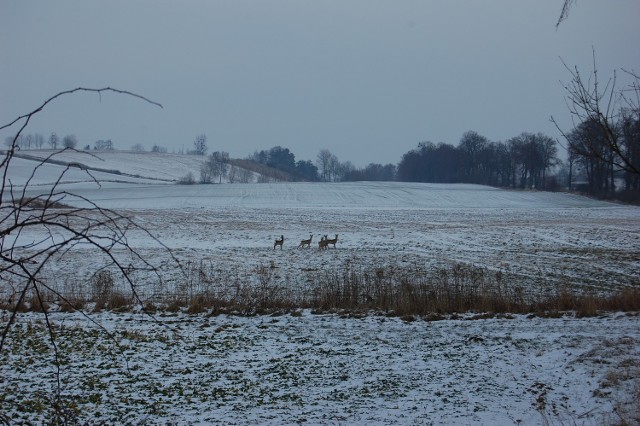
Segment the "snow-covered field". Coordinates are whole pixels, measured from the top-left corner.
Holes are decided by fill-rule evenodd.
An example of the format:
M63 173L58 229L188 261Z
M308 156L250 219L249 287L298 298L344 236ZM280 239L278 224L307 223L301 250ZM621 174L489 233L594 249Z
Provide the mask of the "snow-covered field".
M135 314L92 314L102 325L117 332L128 361L128 371L115 346L77 314L54 314L54 321L79 342L68 347L63 372L64 395L83 395L80 405L90 419L191 423L299 423L537 424L541 423L584 424L616 423L616 403L638 413L638 403L624 403L638 395L640 340L638 317L615 314L589 319L533 319L529 318L408 322L372 315L360 320L304 312L299 316L239 318L178 315L160 318L161 324ZM99 188L80 172L61 187L128 215L168 246L183 264L204 265L221 276L232 274L249 279L259 265L268 265L280 283L303 287L312 275L356 265L366 269L384 267L427 268L463 263L503 272L527 288L541 291L568 285L591 291L606 292L640 284L640 209L566 194L503 190L480 186L358 182L329 184L305 183L197 185L185 186L158 184L157 178L172 180L192 171L197 176L198 166L168 166L176 160L163 160L154 168L144 154L126 165L126 174L138 176L130 184L114 179ZM44 341L40 329L42 317L30 313L20 318L16 329L35 337L14 341L17 353L2 354L2 387L9 390L10 413L15 413L19 402L47 397L54 391L50 352L29 350L28 341ZM51 285L61 287L84 282L95 268L90 250L75 249L43 271ZM129 244L160 267L168 264L167 253L145 234L134 230L128 237ZM27 190L28 197L44 192L59 166L46 165L37 186ZM9 174L16 184L30 175L28 160L19 160ZM325 234L338 236L337 246L319 252L316 242ZM158 288L150 277L137 276L144 298ZM297 249L298 243L313 234L311 249ZM172 269L164 268L169 282L179 283ZM284 234L284 247L274 250L273 241ZM628 412L620 413L627 422L635 419ZM105 169L119 170L115 159ZM22 234L36 241L41 234ZM46 370L48 381L35 374ZM173 170L160 177L158 170Z
M308 275L330 268L339 269L347 262L368 268L390 266L426 268L458 262L475 265L521 277L523 284L533 288L553 286L563 283L600 291L638 284L640 277L640 208L603 202L571 194L505 190L475 185L444 185L386 182L233 184L188 186L149 182L162 172L165 180L176 180L190 171L197 176L201 158L168 154L115 152L91 155L67 151L55 159L118 171L120 175L106 176L99 188L82 170L72 169L73 177L59 187L89 199L101 206L123 212L142 225L174 251L177 258L184 262L217 264L216 268L226 271L251 270L260 265L274 266L278 277L284 280L305 282ZM52 266L51 277L62 283L85 278L86 254L80 252L69 255L63 263ZM47 164L36 173L36 185L27 191L27 197L45 193L62 166ZM156 260L163 252L143 233L131 232L128 243ZM17 186L30 175L34 162L15 158L9 176ZM317 251L317 242L324 234L339 237L335 250ZM300 241L313 235L312 250L296 250ZM273 241L282 235L286 238L282 250L273 250ZM121 183L122 174L138 176L136 183Z
M307 281L307 275L327 269L340 269L347 261L368 268L391 266L426 268L459 262L519 276L527 286L551 286L564 283L602 291L638 284L640 273L640 208L595 201L575 195L511 191L471 185L442 185L361 182L333 184L294 183L201 185L189 186L165 185L122 185L88 189L85 184L67 185L69 189L105 207L124 212L170 247L182 262L212 262L225 271L251 270L260 265L274 266L279 277L292 281ZM61 282L77 276L87 262L84 254L78 253L55 267L53 273ZM128 243L153 257L160 255L158 249L144 233L130 232ZM331 237L338 234L337 248L318 252L316 243L325 234ZM300 240L313 237L312 250L297 250ZM286 238L282 249L273 250L274 240L282 235Z
M84 421L108 424L401 424L510 425L565 424L588 425L638 423L638 390L640 367L640 333L638 316L614 314L588 319L565 318L545 319L517 316L510 319L462 319L406 323L399 319L373 315L362 318L341 318L335 315L314 315L305 310L301 315L238 317L173 314L160 315L157 323L141 314L92 314L92 318L114 334L115 342L79 314L55 314L51 316L57 330L64 402L78 409ZM14 424L35 422L45 416L55 393L55 371L41 315L29 314L20 318L7 352L0 355L2 384L0 412L14 419Z

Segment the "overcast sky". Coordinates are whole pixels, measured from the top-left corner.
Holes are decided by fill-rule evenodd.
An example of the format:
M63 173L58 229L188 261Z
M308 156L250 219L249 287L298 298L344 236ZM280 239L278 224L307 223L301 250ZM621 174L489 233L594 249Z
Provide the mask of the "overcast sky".
M26 133L75 134L82 146L110 138L118 149L129 149L137 142L150 149L155 143L173 151L192 149L195 136L206 133L210 151L226 150L235 158L278 145L289 148L299 160L315 160L319 149L328 149L340 159L362 167L370 162L396 163L422 140L457 145L464 131L474 130L493 141L503 141L525 131L560 137L549 119L553 115L565 126L571 126L560 82L571 78L560 60L589 72L593 47L596 51L598 70L603 79L620 67L640 71L640 0L579 0L572 9L568 20L555 30L562 0L439 0L246 0L159 1L155 0L65 1L0 1L0 121L1 125L33 109L56 92L81 86L96 88L108 86L137 93L163 104L162 109L123 95L76 94L56 101L34 119Z

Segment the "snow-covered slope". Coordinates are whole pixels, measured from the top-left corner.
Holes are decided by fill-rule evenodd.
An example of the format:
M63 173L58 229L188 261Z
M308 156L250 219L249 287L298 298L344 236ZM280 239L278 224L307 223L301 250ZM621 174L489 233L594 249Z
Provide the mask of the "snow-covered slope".
M116 151L101 151L97 152L69 150L57 153L46 150L33 150L16 153L19 158L13 158L9 171L9 175L15 185L22 185L30 177L34 167L38 165L40 159L49 158L59 164L49 163L41 165L32 183L38 185L53 182L66 167L61 164L72 164L77 166L66 173L63 182L85 182L94 180L80 168L90 169L92 175L103 181L133 182L144 183L169 183L174 182L185 176L190 172L197 178L200 172L200 167L205 160L205 156L183 155L163 153Z
M443 209L472 209L481 208L504 209L559 208L612 206L610 204L571 194L551 193L531 191L512 191L477 185L459 184L434 184L383 182L359 182L328 184L306 183L287 183L179 186L171 185L191 172L197 180L205 157L201 156L145 152L105 151L96 152L64 151L53 155L53 160L63 164L41 163L33 160L51 156L54 152L43 150L18 152L19 157L12 160L8 175L13 185L22 186L28 181L34 191L28 195L35 195L45 190L64 172L61 188L76 193L110 208L132 208L151 209L235 207L336 209L346 208ZM68 168L67 163L75 166Z
M235 207L270 208L280 209L301 208L326 210L362 208L373 209L387 208L400 209L475 209L482 208L501 209L566 208L580 207L584 208L612 206L612 204L570 194L539 192L511 191L476 185L456 184L416 184L396 182L351 182L347 183L277 183L267 184L179 185L161 186L113 184L98 186L94 184L63 185L65 188L109 208L142 209L208 208Z

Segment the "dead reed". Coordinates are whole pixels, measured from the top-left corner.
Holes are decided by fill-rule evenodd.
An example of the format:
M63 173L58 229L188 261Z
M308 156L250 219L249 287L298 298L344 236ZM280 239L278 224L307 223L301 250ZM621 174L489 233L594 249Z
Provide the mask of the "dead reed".
M271 265L258 265L248 274L238 271L224 271L203 263L193 265L190 276L195 278L184 285L167 306L173 309L184 309L190 313L208 312L212 314L227 313L249 315L296 311L301 308L311 309L315 312L348 312L353 313L375 311L406 318L418 316L425 318L440 318L445 315L473 312L494 314L525 313L543 316L560 315L564 312L571 312L580 317L594 316L604 311L640 311L640 288L630 288L607 294L597 294L561 284L544 290L537 288L525 288L520 277L481 267L456 263L445 266L422 269L388 266L368 267L347 261L341 267L319 271L309 271L295 277L283 276Z
M420 269L393 265L370 267L351 261L335 268L318 271L309 270L290 276L271 265L259 264L251 270L224 270L210 262L191 262L186 279L174 286L143 294L143 310L151 312L158 310L183 311L190 313L253 315L298 312L302 307L317 312L337 312L359 314L374 311L404 318L442 319L446 315L475 312L489 315L518 313L549 317L557 316L570 312L580 317L594 316L606 311L640 311L640 288L634 287L604 294L591 292L565 285L550 285L545 289L522 286L522 277L472 265L455 263L444 266ZM70 286L63 300L48 299L40 303L33 296L20 306L20 310L41 311L55 305L62 311L80 310L89 307L95 310L128 311L136 305L133 295L114 281L113 275L106 271L102 271L90 279L84 292L76 285ZM10 304L4 303L0 308L11 309Z

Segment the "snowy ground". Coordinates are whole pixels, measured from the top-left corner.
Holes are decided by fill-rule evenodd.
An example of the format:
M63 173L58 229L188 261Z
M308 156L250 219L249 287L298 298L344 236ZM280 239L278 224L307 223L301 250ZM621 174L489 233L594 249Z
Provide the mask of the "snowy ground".
M91 314L100 324L116 333L127 360L120 355L117 346L78 314L53 314L61 341L64 395L81 395L78 403L88 419L121 422L237 423L382 424L386 423L451 424L588 424L616 423L616 404L638 413L640 409L628 400L638 395L640 338L638 317L615 314L589 319L545 319L531 318L407 322L371 315L361 320L304 312L302 316L252 317L161 316L162 325L136 314ZM166 185L127 162L127 173L149 181L126 184L114 179L98 188L81 174L61 187L130 216L166 244L183 264L208 266L203 271L249 278L259 265L268 265L282 284L303 285L313 275L355 264L365 268L385 267L420 268L465 263L507 273L527 288L540 289L569 285L602 292L640 284L640 208L597 201L574 195L502 190L474 185L438 185L398 183ZM43 316L28 314L20 317L9 351L2 356L0 414L27 412L27 423L43 417L38 411L53 393L55 383L52 356L41 331ZM43 270L48 283L59 288L84 284L97 264L91 250L75 249ZM130 245L157 264L172 284L181 282L164 251L145 234L134 230L128 237ZM27 191L29 197L45 191L58 166L45 166L37 187ZM145 298L159 288L150 276L135 276ZM29 176L28 163L17 162L8 176L17 182ZM340 236L335 248L319 251L316 243L323 234ZM297 249L298 242L313 235L312 249ZM284 234L284 249L273 250L273 240ZM175 167L170 176L183 176L189 167ZM35 230L20 237L36 241L41 235ZM633 416L620 412L633 425Z
M298 316L233 317L174 314L158 316L158 323L140 314L95 314L91 317L115 335L118 345L79 314L54 314L52 318L58 334L63 398L80 412L81 419L94 423L261 424L477 424L505 425L522 424L620 424L622 419L633 425L640 422L637 400L640 368L640 332L638 317L618 314L588 319L565 318L545 319L518 316L508 319L451 319L434 322L418 321L407 323L399 319L372 315L362 318L341 318L336 315L314 315L307 311ZM48 401L55 395L55 373L41 315L29 314L20 318L7 351L0 356L2 384L0 412L18 422L35 422L47 416Z
M640 208L601 202L574 195L501 190L473 185L442 185L361 182L336 184L293 183L200 185L190 186L164 185L120 185L112 187L88 188L86 184L66 185L69 189L105 207L124 212L170 247L183 263L214 265L222 274L237 271L249 273L261 265L273 266L279 279L288 282L306 282L309 274L342 269L346 262L368 269L381 267L426 268L450 265L455 262L475 265L519 277L526 288L576 285L592 291L605 291L639 284L640 277ZM87 253L77 251L67 255L65 261L53 265L50 275L61 284L86 279ZM129 235L129 243L144 254L159 261L167 257L145 234L133 232ZM335 249L318 252L317 243L324 234L339 237ZM296 249L300 241L312 235L312 249ZM273 251L273 241L285 235L284 247Z

